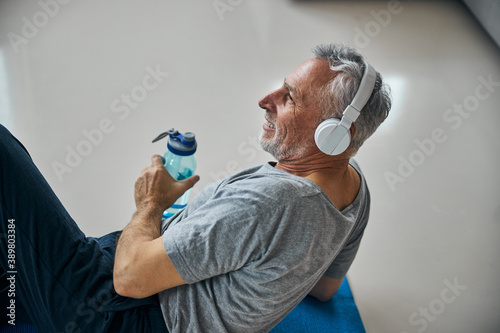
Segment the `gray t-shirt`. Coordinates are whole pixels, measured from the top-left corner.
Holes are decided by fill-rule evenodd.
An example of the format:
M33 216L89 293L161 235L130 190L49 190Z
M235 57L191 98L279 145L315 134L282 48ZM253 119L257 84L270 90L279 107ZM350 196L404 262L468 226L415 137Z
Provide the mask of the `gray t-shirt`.
M267 164L242 171L207 187L195 197L186 209L164 222L162 229L164 246L175 267L187 284L160 292L159 298L168 330L172 333L199 332L268 332L292 310L309 292L324 274L335 279L344 277L355 256L368 219L370 200L365 180L356 163L351 159L351 165L360 173L361 185L355 201L340 213L319 186L307 179L293 175Z

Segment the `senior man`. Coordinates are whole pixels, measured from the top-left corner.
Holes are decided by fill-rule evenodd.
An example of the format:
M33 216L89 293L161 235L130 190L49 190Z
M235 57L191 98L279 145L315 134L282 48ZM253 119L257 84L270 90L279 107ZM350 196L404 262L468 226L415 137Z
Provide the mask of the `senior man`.
M15 235L15 262L11 261L3 239L0 261L5 271L16 270L16 292L34 322L41 331L86 332L268 332L308 294L326 301L335 294L357 252L369 214L370 199L366 182L357 164L351 158L388 115L391 102L380 75L354 50L343 45L319 45L313 50L315 57L305 62L285 78L282 87L259 100L259 105L265 112L261 146L278 161L245 170L209 186L199 193L184 210L162 223L162 212L198 180L197 175L181 182L173 180L163 166L159 155L152 156L152 165L144 170L135 185L136 212L126 229L97 239L86 237L67 213L36 168L22 145L5 129L1 127L1 233Z

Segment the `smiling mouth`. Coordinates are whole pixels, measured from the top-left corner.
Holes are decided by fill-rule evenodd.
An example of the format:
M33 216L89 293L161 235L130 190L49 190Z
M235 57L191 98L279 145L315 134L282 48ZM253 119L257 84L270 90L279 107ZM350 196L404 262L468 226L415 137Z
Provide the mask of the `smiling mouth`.
M275 124L271 122L266 118L265 117L266 123L265 121L265 126L269 128L270 129L275 130L276 128Z
M275 125L271 123L268 121L266 121L266 126L272 129L275 129Z

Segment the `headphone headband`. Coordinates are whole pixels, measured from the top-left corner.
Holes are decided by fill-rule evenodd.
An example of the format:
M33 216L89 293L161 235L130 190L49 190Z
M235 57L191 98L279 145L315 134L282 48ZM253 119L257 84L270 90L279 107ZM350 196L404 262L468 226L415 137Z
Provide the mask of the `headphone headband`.
M352 123L356 121L361 111L369 99L373 91L376 80L376 70L369 64L364 61L365 67L364 73L355 96L350 104L346 108L343 113L341 120L335 119L328 119L324 121L317 127L315 135L315 141L319 149L325 153L331 155L336 155L340 154L346 150L350 143L350 128Z
M352 106L356 111L360 112L366 104L372 93L375 85L376 79L376 71L369 63L365 62L365 68L363 76L356 94L353 100L349 106Z

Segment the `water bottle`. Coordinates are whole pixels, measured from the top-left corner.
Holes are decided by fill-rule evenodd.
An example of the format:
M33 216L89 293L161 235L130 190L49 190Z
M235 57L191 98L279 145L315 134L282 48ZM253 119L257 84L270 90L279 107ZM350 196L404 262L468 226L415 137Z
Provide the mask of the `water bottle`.
M168 131L161 134L152 141L154 142L158 141L168 136L167 150L164 154L164 166L173 178L177 180L182 180L188 178L194 174L196 167L196 159L194 155L197 148L195 134L191 132L187 132L183 134L172 128ZM188 190L170 207L164 211L162 219L166 219L172 216L187 206L190 190Z

